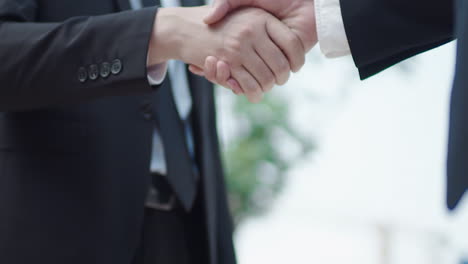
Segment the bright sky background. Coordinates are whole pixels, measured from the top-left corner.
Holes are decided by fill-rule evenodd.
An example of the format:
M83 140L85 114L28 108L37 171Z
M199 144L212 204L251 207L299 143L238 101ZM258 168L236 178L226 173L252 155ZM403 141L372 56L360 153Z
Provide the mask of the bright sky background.
M365 264L460 264L455 260L468 253L468 202L464 202L456 213L450 215L445 208L445 177L444 170L449 96L454 62L454 44L424 54L404 64L409 72L395 68L364 82L359 81L351 59L323 60L317 48L309 55L309 63L301 73L295 75L287 86L277 88L290 97L293 109L292 119L295 126L313 139L319 139L319 150L305 159L288 174L289 181L271 212L264 216L246 221L238 230L236 240L240 264L276 263ZM388 263L381 261L381 233L389 235L390 250ZM226 128L229 122L224 122L220 131L226 138ZM230 114L221 111L221 120ZM282 147L295 149L285 143Z

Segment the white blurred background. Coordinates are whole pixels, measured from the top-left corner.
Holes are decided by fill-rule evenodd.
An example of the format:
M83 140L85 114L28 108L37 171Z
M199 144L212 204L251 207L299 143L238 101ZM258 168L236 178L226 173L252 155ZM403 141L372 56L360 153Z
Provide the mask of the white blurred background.
M445 166L448 114L450 89L453 76L455 46L454 43L421 55L366 81L361 81L350 57L331 60L325 60L316 47L309 55L307 64L285 87L277 87L275 91L286 98L290 105L292 125L317 143L317 149L297 162L287 173L286 183L267 213L250 217L241 222L236 231L235 241L240 264L278 263L363 264L462 264L468 257L468 202L464 201L456 212L449 213L445 206ZM235 136L232 108L222 107L232 103L232 95L224 90L218 96L220 132L225 145ZM296 151L297 146L278 137L277 145L286 153Z

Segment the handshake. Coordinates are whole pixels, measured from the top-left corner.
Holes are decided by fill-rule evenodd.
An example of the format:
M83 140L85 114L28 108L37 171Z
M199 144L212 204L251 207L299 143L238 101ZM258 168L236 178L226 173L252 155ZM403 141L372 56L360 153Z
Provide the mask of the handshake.
M259 102L264 93L272 89L275 84L281 85L287 82L291 72L298 72L305 62L305 55L317 42L315 19L314 0L215 0L214 6L210 6L182 8L161 8L156 18L154 30L151 38L149 50L148 65L156 65L172 59L180 60L190 65L191 72L204 77L210 81L230 89L236 94L245 94L251 102Z

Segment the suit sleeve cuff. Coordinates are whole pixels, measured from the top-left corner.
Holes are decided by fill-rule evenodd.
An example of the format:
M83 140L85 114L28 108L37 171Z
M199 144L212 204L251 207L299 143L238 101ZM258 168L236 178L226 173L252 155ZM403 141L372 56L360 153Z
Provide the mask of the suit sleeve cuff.
M344 26L343 18L341 13L340 0L316 0L315 2L317 26L317 32L321 51L326 57L331 58L346 56L351 54L349 45Z

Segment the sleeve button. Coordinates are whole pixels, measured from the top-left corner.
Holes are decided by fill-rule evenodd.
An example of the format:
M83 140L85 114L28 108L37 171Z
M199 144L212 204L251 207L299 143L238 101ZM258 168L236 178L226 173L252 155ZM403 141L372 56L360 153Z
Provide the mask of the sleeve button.
M102 78L106 78L110 75L111 71L111 67L110 63L106 62L105 62L101 64L100 74Z
M82 68L79 68L78 73L78 80L82 83L86 82L86 81L88 77L87 71L84 67L80 67Z
M98 78L99 74L98 66L94 64L89 66L89 70L88 74L90 79L92 80L96 80Z
M121 60L117 59L112 62L111 70L112 74L116 75L120 73L122 70L123 66Z

